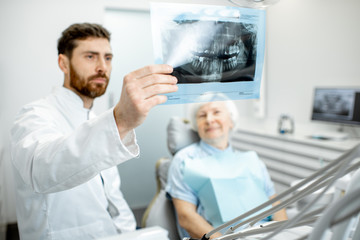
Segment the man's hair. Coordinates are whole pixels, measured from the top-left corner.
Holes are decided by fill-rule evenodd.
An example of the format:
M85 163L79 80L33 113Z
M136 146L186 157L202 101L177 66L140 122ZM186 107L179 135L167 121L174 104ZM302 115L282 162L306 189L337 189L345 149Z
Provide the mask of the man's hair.
M72 55L73 49L77 47L77 40L84 40L90 37L101 38L106 38L110 42L110 32L99 24L83 23L78 24L73 24L63 31L61 36L58 41L58 54L64 54L71 59Z

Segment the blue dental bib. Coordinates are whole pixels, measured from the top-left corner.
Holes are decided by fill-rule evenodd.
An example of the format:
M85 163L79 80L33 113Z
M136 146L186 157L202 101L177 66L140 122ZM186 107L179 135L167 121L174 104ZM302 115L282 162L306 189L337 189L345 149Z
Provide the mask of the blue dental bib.
M185 183L189 185L199 197L200 202L203 206L207 218L214 227L218 226L246 212L270 199L266 194L264 185L262 169L262 163L255 152L240 152L226 151L208 157L188 159L184 161L184 166L183 170Z

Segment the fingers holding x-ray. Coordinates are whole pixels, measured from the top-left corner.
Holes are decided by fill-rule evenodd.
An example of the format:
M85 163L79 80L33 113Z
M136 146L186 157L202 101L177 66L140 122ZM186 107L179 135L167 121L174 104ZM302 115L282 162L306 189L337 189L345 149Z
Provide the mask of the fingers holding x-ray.
M177 91L178 87L176 86L177 80L174 76L169 75L173 70L171 66L162 64L164 65L155 65L147 66L130 73L124 77L123 86L120 100L114 109L114 114L117 125L119 129L120 136L123 137L131 130L135 128L143 122L151 109L158 104L164 103L168 98L163 94Z
M178 87L176 85L177 81L176 77L169 75L174 70L170 66L166 65L151 65L138 70L134 72L134 78L136 78L136 84L139 84L139 88L140 92L136 92L136 95L144 100L148 100L152 98L161 99L161 104L165 99L162 94L176 91Z

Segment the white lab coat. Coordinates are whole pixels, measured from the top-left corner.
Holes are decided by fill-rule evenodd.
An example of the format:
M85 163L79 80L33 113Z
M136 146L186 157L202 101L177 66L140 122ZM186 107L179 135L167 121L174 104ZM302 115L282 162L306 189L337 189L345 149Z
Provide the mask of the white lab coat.
M82 100L73 92L63 87L56 90L54 94L23 107L17 116L11 132L11 150L17 188L16 210L21 239L92 239L129 231L135 230L136 224L134 216L120 191L120 179L116 165L139 155L139 148L136 142L134 131L121 141L115 122L112 109L97 117L90 111L84 108Z

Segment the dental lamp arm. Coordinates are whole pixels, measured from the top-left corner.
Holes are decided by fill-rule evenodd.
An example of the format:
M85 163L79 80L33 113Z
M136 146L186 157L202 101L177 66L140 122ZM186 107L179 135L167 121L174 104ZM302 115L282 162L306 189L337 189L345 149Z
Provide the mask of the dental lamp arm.
M303 216L307 210L317 202L335 182L337 179L343 176L348 173L357 169L360 167L360 158L356 157L358 158L352 159L354 158L345 158L341 165L337 166L335 174L330 178L326 180L329 182L324 188L318 196L304 206L303 209L305 211L300 211L296 216L286 223L281 227L264 238L262 239L269 239L273 237L283 230L283 229L291 227L294 225L303 218ZM360 154L360 145L358 145L355 149L355 153ZM355 163L351 165L350 165L353 160Z
M334 172L336 172L337 168L332 171L331 171L305 188L284 201L268 210L263 212L240 223L235 226L230 228L232 231L245 224L250 222L251 227L252 226L260 220L272 214L289 205L318 190L327 186L333 181L334 177L332 176ZM345 174L354 170L360 167L360 161L347 169L344 174ZM305 208L305 211L299 212L303 214L305 213L307 208ZM259 210L260 207L255 208Z

